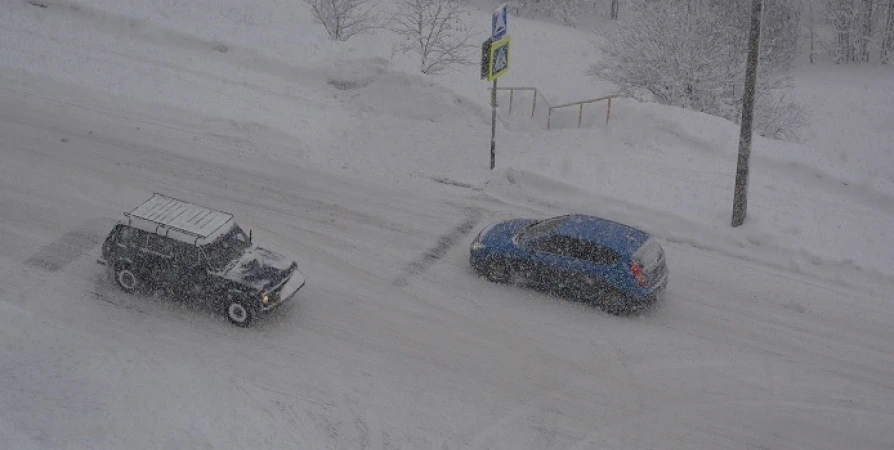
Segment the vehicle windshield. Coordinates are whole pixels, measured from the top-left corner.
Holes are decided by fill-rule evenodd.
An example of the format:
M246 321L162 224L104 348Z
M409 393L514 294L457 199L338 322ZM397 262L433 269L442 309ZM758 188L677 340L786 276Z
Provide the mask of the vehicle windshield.
M559 228L566 218L562 217L557 217L536 222L523 228L517 235L517 241L519 245L526 246L535 239L550 234Z
M215 241L202 247L203 254L211 267L215 270L222 270L234 260L238 258L250 245L250 239L238 225L234 225L232 229Z

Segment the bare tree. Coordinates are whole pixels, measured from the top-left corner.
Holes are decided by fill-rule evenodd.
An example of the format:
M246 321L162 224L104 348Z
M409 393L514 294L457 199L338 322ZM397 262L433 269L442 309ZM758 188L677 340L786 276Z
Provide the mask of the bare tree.
M857 37L859 32L857 28L858 21L857 19L858 11L856 0L828 0L827 4L828 8L828 12L836 30L837 42L837 50L833 57L837 63L850 63L856 61L857 49Z
M593 75L616 84L624 92L631 96L703 112L738 122L741 117L741 98L747 51L747 21L739 20L750 11L720 0L715 3L707 1L688 9L677 3L666 1L637 4L631 3L619 25L603 31L602 58L591 70ZM767 39L761 48L755 107L754 128L764 136L795 140L805 112L793 99L793 85L789 72L796 42L785 42L795 25L783 19L788 15L775 13L786 9L784 2L768 2L768 7Z
M805 0L808 10L808 23L809 45L809 62L814 65L817 53L816 46L817 36L815 18L815 9L812 0Z
M548 17L561 20L566 25L573 26L577 24L577 20L580 14L593 7L593 3L589 0L512 0L511 5L517 15L532 18L538 18ZM617 0L612 0L611 7L615 9ZM612 13L617 13L614 9Z
M875 0L863 0L863 27L861 40L860 44L861 48L860 59L867 63L870 59L870 44L873 39L873 34L874 6Z
M887 19L882 40L881 49L881 63L886 64L890 61L891 55L894 50L894 0L889 0L888 7Z
M312 12L316 22L322 24L328 33L329 37L334 40L345 41L358 34L364 33L376 27L378 19L373 12L376 6L375 0L303 0L312 7Z
M399 0L394 14L389 23L388 28L405 39L403 43L398 45L397 50L405 52L412 51L418 52L420 59L420 72L427 74L436 74L456 64L470 64L478 47L474 42L475 34L466 23L468 16L467 8L468 0Z

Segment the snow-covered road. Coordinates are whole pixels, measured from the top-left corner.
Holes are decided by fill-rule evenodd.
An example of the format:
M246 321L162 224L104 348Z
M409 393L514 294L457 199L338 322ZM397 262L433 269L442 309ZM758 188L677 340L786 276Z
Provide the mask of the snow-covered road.
M256 131L250 141L231 124L146 105L124 104L95 94L70 92L48 81L38 90L4 80L0 98L0 448L26 448L585 449L884 449L894 444L894 317L889 300L841 289L821 281L686 246L666 244L671 273L668 303L640 318L616 318L584 306L477 279L467 267L468 243L483 224L511 216L548 214L488 198L475 190L430 183L391 187L268 160L251 150L263 145L286 153L290 140L267 130ZM258 239L296 252L309 283L295 302L248 330L237 329L209 311L168 300L124 295L105 279L89 237L103 234L109 221L157 191L231 211ZM48 266L34 263L54 254L61 255Z

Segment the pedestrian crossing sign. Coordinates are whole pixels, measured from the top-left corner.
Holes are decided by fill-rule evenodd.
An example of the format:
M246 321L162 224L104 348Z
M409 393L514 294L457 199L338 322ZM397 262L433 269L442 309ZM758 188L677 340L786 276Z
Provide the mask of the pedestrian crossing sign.
M509 45L511 41L511 36L506 36L506 37L492 43L490 47L490 53L487 77L488 81L492 81L495 80L508 72L510 65L510 58Z
M493 12L492 19L492 34L491 36L494 41L500 40L506 36L508 32L507 21L507 8L505 3Z

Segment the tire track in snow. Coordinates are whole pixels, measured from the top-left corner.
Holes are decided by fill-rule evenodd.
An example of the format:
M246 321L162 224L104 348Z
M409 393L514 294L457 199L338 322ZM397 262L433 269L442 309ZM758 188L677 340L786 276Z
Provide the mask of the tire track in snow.
M52 242L44 246L24 261L24 265L45 270L49 272L55 272L61 269L73 261L78 259L103 241L105 234L113 227L114 220L98 218L89 221L69 232Z
M405 273L394 280L392 284L398 287L406 286L410 277L418 275L424 272L436 262L445 256L448 250L461 238L469 233L481 220L481 215L479 211L473 211L464 221L454 228L448 233L439 237L437 245L430 249L408 264L404 271Z

